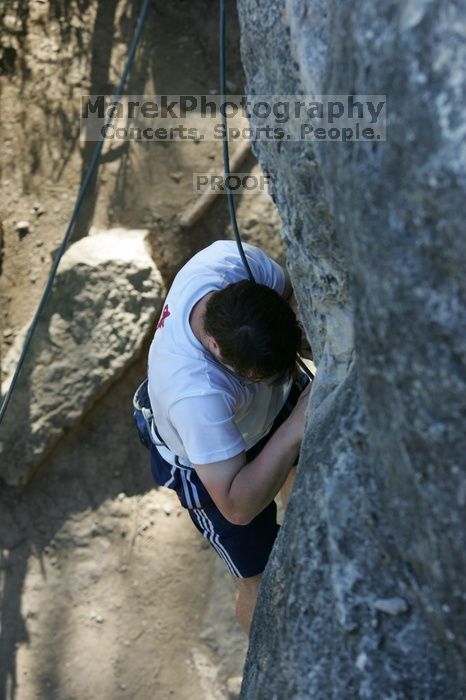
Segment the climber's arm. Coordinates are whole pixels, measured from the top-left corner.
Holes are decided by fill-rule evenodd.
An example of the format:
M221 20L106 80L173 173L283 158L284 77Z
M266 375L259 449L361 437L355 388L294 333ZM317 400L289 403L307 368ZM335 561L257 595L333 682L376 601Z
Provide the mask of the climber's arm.
M285 482L289 472L296 460L302 438L304 427L305 411L308 403L310 386L303 391L291 414L273 434L258 455L248 463L244 451L229 459L210 464L194 465L195 470L220 511L226 519L235 524L246 525L263 510L276 496Z

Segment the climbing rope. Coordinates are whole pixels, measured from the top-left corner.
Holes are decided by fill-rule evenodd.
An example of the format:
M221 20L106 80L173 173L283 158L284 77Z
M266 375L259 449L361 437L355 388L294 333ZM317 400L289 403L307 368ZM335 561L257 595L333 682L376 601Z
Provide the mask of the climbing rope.
M141 8L130 47L127 60L116 91L113 97L111 109L102 129L100 136L84 178L81 188L78 194L72 215L67 229L51 269L47 284L27 333L20 357L11 382L0 409L0 424L4 418L7 408L26 358L34 333L51 292L59 264L69 242L86 193L97 166L104 142L106 131L112 121L115 112L122 95L123 88L132 65L142 32L145 19L151 0L143 0Z
M230 180L229 148L228 143L227 122L226 111L224 107L226 90L226 62L225 39L225 29L226 25L225 14L225 5L224 0L220 0L219 25L219 42L220 72L219 76L220 90L220 110L222 119L223 135L223 152L225 183L226 191L231 223L233 231L242 261L251 282L255 282L254 277L249 265L243 248L237 223L236 214L233 195L229 184Z
M226 109L225 111L224 106L225 101L226 69L225 31L226 25L224 0L219 0L220 4L219 11L219 39L220 91L220 109L222 118L223 138L223 153L224 165L225 185L232 228L243 264L250 280L254 282L255 280L247 260L242 244L237 222L234 199L229 183L230 176L229 154ZM312 380L315 376L298 355L297 362L300 367L307 375Z

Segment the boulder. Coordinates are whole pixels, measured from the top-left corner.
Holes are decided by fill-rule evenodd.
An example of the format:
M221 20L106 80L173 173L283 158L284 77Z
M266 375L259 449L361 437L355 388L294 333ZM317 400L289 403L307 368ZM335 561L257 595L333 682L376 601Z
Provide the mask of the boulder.
M465 3L461 0L426 1L358 0L346 4L330 0L239 0L242 52L249 95L388 95L387 140L362 143L257 140L253 146L264 171L271 174L288 250L288 264L317 368L298 472L285 520L265 573L253 623L241 697L245 700L330 700L461 700L466 686L466 430L466 244L463 213L466 194L466 144L462 118L466 93Z
M145 231L114 229L83 238L70 247L62 258L52 292L34 336L24 365L0 429L0 478L13 485L25 482L63 433L75 425L138 355L149 332L154 329L154 321L158 318L165 293L161 277L150 255ZM5 368L10 370L10 378L3 383L2 394L6 392L19 356L27 329L23 329L5 360Z

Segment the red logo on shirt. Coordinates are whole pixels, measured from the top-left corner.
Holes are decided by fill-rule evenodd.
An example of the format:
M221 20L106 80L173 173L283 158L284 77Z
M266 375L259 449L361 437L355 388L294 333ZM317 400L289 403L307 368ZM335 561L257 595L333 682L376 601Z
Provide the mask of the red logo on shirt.
M165 319L169 317L170 315L168 304L166 304L163 309L161 316L157 325L156 330L160 329L158 328L163 328L164 326Z

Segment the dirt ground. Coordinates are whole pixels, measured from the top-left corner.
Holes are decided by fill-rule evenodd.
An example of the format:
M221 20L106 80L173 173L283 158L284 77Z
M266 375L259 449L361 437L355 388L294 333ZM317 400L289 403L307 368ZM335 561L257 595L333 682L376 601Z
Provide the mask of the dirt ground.
M20 490L0 483L0 700L113 700L123 696L137 700L219 700L236 697L247 641L233 617L233 583L220 560L201 539L171 493L153 488L145 451L135 437L131 412L132 393L145 373L146 356L143 351L130 370L74 429L63 438L28 486ZM0 10L2 28L1 69L3 140L1 166L3 247L0 273L2 358L36 307L49 272L52 257L63 236L94 145L79 143L80 95L112 93L124 62L140 4L118 0L9 0ZM75 229L74 240L88 233L90 227L149 228L154 258L168 287L176 271L194 252L220 237L231 237L225 198L221 195L204 219L189 230L179 228L179 216L193 200L191 173L222 169L221 143L120 143L106 150ZM217 9L207 0L165 2L154 0L126 90L127 94L210 94L217 91ZM280 221L269 196L238 197L238 220L244 239L259 244L283 264L283 248L279 238ZM237 19L233 2L228 5L228 73L231 92L243 92ZM259 171L252 154L242 169ZM28 221L27 229L17 230L20 221Z

